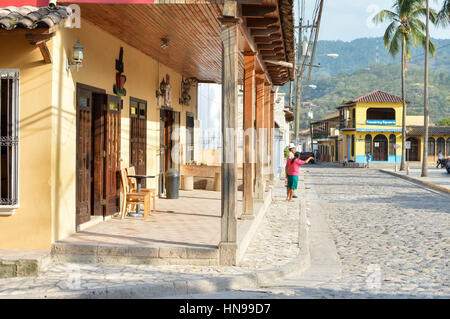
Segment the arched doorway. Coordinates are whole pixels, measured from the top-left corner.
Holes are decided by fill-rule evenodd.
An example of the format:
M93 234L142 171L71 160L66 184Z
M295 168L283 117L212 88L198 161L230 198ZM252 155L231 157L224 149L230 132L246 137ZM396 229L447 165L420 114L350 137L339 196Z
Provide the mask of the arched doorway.
M380 134L375 137L373 141L373 161L388 161L388 140L385 136Z
M438 137L436 144L437 148L436 150L436 154L439 154L440 151L442 154L443 155L445 155L445 139L441 137L439 139Z
M448 138L446 142L446 156L450 156L450 138Z
M406 140L409 142L410 142L410 149L406 149L406 161L419 161L419 150L418 141L416 138L412 137L411 137Z

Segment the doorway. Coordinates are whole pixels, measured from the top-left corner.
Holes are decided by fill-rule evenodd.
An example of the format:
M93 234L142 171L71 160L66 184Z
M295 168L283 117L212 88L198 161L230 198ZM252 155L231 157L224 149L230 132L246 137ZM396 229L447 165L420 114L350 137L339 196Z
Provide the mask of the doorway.
M160 113L160 169L159 192L160 197L165 191L165 175L167 171L172 168L176 168L179 172L179 158L177 158L175 162L172 156L172 152L173 154L175 144L179 141L179 135L180 113L168 108L161 108Z
M120 184L119 177L117 173L120 169L120 119L121 101L119 97L105 94L104 90L77 83L76 99L77 133L76 168L76 227L90 220L91 215L107 216L119 212Z
M130 97L130 166L135 166L136 174L141 175L146 175L146 171L147 165L146 161L147 139L147 102L143 100ZM144 189L146 186L146 182L144 178L141 185Z
M386 137L386 136L380 134L375 137L373 141L373 161L388 161L388 141Z
M418 141L416 138L412 137L411 137L406 140L409 142L410 142L410 148L408 149L406 149L406 160L409 161L419 161L419 150Z

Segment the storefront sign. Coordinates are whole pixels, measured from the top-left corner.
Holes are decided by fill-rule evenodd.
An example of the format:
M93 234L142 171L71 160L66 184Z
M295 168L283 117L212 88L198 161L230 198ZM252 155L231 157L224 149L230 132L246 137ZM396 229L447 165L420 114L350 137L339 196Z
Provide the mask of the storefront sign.
M367 120L366 123L366 125L396 125L396 120Z

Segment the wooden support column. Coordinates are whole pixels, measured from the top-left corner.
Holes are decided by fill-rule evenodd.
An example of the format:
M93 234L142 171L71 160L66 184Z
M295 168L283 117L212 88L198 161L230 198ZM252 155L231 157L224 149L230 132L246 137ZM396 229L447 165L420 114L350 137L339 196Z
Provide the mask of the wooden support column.
M256 105L255 109L256 127L256 153L257 157L256 159L255 182L255 195L257 200L263 200L264 190L263 160L264 152L264 77L265 77L264 73L256 73Z
M238 43L238 26L241 20L236 18L237 10L237 2L233 1L225 1L223 11L223 18L218 18L221 22L222 56L222 135L223 143L221 175L222 182L221 195L221 241L219 244L219 261L221 265L237 265L237 186L236 182L237 172L237 136L236 132L237 126L238 104L238 64L239 60Z
M254 188L253 184L254 176L254 133L255 129L254 125L255 121L255 59L256 52L246 52L244 55L244 86L243 109L244 150L243 177L243 212L241 216L242 219L254 219L254 208L253 204L254 198Z
M275 92L271 91L270 98L270 106L269 113L270 117L269 124L270 129L269 130L269 143L268 143L270 150L269 155L270 153L270 173L269 175L271 184L275 183L274 182L274 127L275 129L274 120L274 104Z
M266 82L265 84L264 95L265 96L264 103L264 116L265 138L265 144L264 171L264 180L267 181L269 180L270 168L270 153L269 155L270 150L269 146L270 138L270 123L269 125L270 117L270 107L271 91L271 87L270 83Z

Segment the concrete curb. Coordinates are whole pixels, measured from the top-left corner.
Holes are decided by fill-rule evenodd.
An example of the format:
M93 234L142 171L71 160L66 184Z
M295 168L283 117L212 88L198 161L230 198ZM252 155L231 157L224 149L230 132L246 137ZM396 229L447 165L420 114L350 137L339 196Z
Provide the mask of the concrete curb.
M299 212L300 216L299 229L299 243L300 253L295 259L282 266L267 270L253 272L248 274L206 279L173 281L156 285L149 284L135 285L124 285L117 287L111 287L62 292L48 294L28 294L8 296L0 296L0 299L8 299L12 298L25 299L101 299L134 298L138 299L157 298L170 298L171 296L212 293L224 291L254 288L258 288L281 280L290 275L299 274L307 270L311 264L311 259L309 245L308 227L306 223L306 211L304 201L305 197L303 184L299 193Z
M394 176L404 179L419 185L428 187L443 192L447 194L450 194L450 190L448 189L435 184L424 181L422 181L416 178L408 176L382 169L380 169L381 172Z

